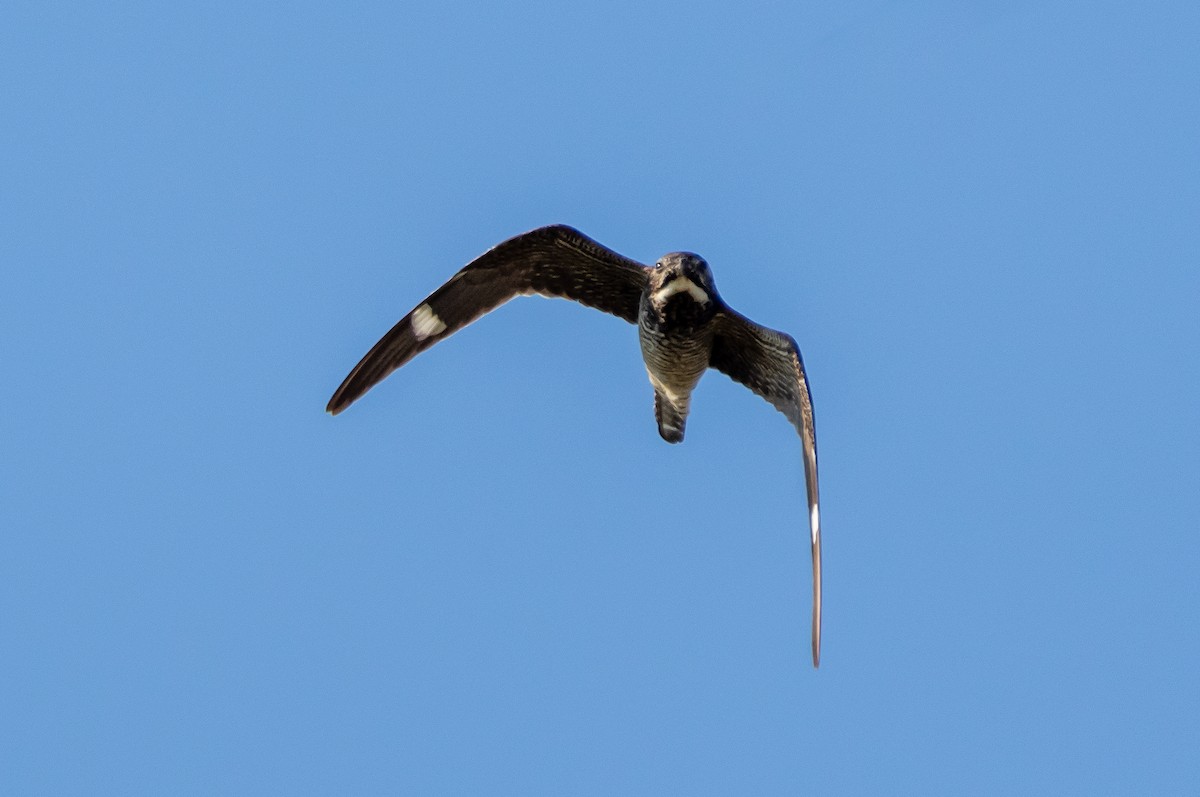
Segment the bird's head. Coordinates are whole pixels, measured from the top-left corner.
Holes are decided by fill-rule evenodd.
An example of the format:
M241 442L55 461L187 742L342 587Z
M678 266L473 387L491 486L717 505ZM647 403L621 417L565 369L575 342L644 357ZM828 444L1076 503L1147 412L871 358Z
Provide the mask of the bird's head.
M686 252L675 252L665 255L656 262L650 277L650 294L654 303L661 306L677 294L688 294L694 301L704 304L712 302L715 295L715 289L710 268L706 261L697 254Z

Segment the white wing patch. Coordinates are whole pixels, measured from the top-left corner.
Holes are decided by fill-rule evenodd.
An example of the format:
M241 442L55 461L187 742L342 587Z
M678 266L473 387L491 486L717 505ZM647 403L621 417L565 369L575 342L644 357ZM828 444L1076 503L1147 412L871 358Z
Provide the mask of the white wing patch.
M446 325L434 312L428 303L421 305L413 311L412 318L413 331L418 341L424 340L429 337L440 333L446 329Z
M660 305L676 294L687 292L696 302L707 304L710 300L707 293L689 278L681 276L676 278L653 294L652 299L656 304Z

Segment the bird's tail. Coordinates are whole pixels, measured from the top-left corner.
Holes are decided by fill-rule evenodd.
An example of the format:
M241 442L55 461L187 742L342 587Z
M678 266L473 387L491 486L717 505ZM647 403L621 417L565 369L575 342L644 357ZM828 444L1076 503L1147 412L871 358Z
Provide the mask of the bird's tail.
M656 389L655 394L655 412L660 436L669 443L678 443L683 440L687 415L689 408L687 402L681 408L661 392Z

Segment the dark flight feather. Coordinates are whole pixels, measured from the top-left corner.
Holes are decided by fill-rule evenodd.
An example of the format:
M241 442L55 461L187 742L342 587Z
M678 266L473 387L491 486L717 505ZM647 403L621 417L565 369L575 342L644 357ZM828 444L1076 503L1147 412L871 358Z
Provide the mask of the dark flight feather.
M647 282L648 268L611 250L569 226L557 225L539 228L507 240L472 261L403 318L365 355L334 393L326 409L335 416L396 369L421 352L514 297L531 294L571 299L636 324L640 298ZM427 334L417 334L422 327Z
M819 665L820 652L822 601L820 517L815 426L810 389L799 349L794 339L788 335L759 325L727 308L717 315L710 365L765 399L789 419L801 436L809 513L813 574L813 603L812 648L814 666Z

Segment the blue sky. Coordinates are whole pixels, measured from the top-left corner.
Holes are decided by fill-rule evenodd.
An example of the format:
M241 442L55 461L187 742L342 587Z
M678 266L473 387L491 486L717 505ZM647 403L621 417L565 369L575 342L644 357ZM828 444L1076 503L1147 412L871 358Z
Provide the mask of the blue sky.
M454 793L572 794L1183 793L1200 789L1200 534L1200 363L1200 13L1192 3L469 4L7 4L1 26L0 361L9 408L0 421L0 790L11 794ZM716 373L702 380L683 445L659 440L633 327L565 302L519 299L407 365L336 420L322 410L343 375L391 324L475 255L510 235L550 222L566 222L643 262L680 248L703 253L730 305L800 340L813 386L821 461L826 580L824 660L815 672L808 657L809 571L799 442L782 415Z

